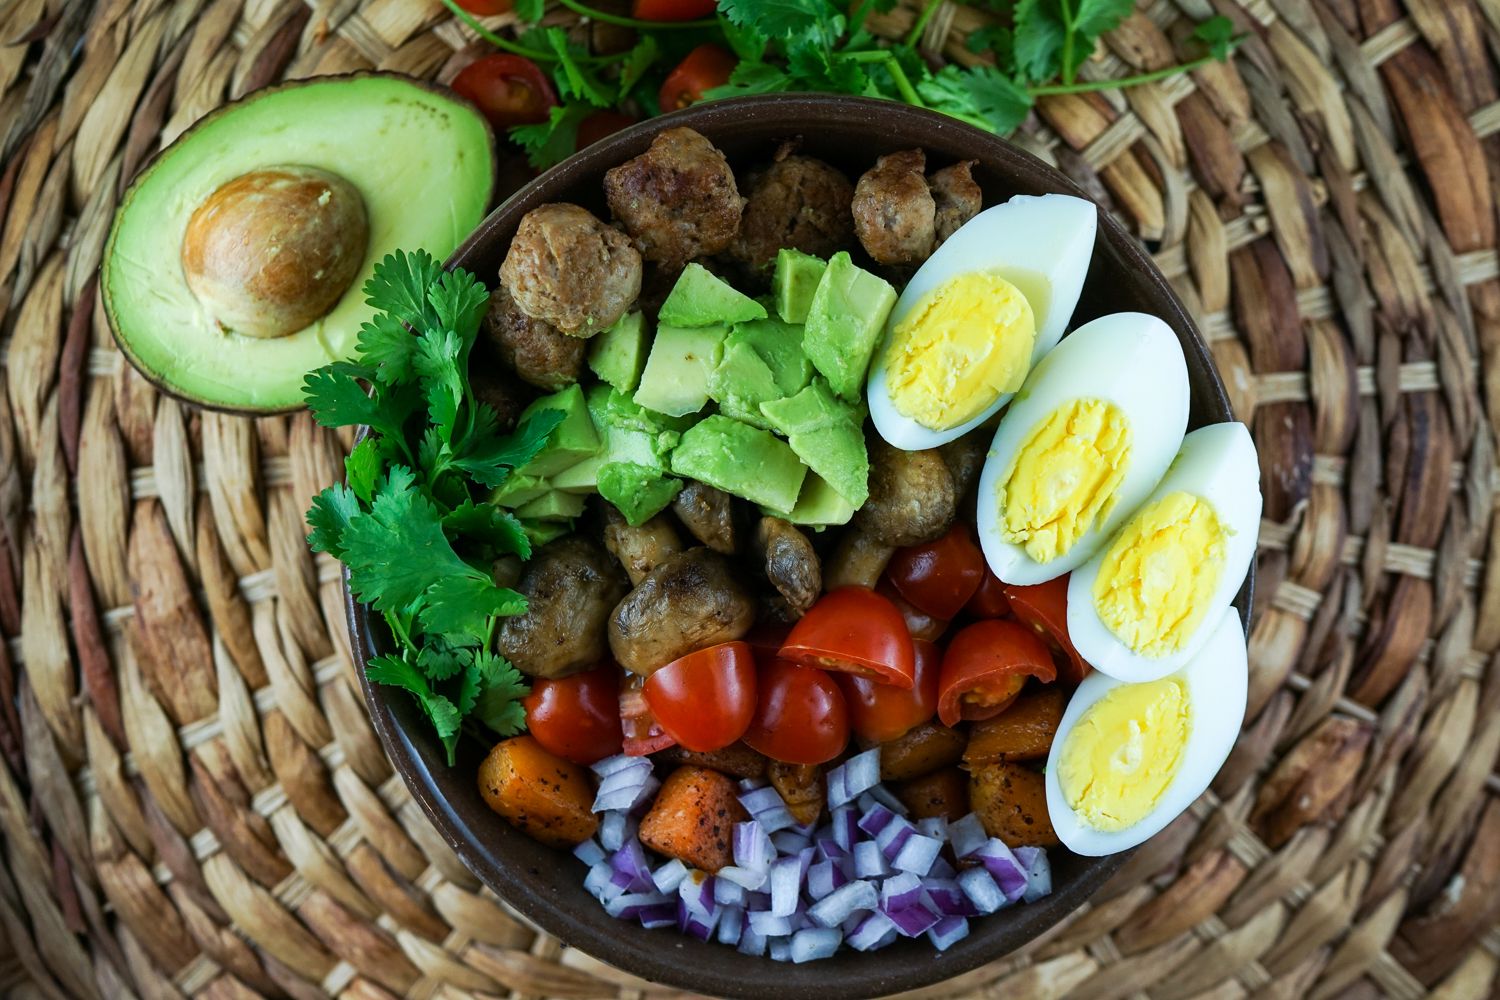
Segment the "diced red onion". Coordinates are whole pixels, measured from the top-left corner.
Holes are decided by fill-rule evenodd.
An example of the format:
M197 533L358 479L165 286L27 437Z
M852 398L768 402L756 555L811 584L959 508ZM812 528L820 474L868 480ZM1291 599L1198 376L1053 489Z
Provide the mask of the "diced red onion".
M914 905L905 908L885 911L887 915L896 926L901 934L907 937L915 937L925 932L939 921L939 917L924 906Z
M919 905L922 899L923 889L921 879L910 873L901 873L885 880L881 885L879 905L882 910L888 912Z
M615 811L602 814L598 834L601 845L605 851L613 852L621 848L628 837L634 836L634 828L627 813Z
M873 841L863 841L855 844L852 857L854 876L864 879L885 877L891 873L891 869L878 844Z
M651 878L658 892L668 893L676 891L690 870L680 859L674 859L669 860L654 871Z
M677 925L680 931L705 942L709 940L716 928L720 912L716 909L710 913L706 919L695 913L684 901L679 901Z
M957 871L951 863L943 856L939 855L933 862L927 874L933 878L952 879L957 877Z
M624 890L613 881L614 869L607 860L594 864L589 870L584 881L584 886L587 891L602 903L607 902L623 894Z
M772 909L772 895L766 891L747 891L746 911L764 911ZM795 909L795 899L792 904Z
M791 939L790 958L792 962L799 963L831 957L838 949L842 941L842 935L837 928L813 928L798 931Z
M720 870L714 881L714 897L715 903L721 906L744 907L747 902L748 894L746 888L726 875L730 868L725 868Z
M733 833L733 854L735 865L741 868L764 875L776 853L770 837L764 830L759 822L753 819L747 822L735 823ZM758 885L743 884L748 888L758 888Z
M660 787L660 783L654 776L647 760L638 757L648 765L643 768L623 768L613 771L600 782L592 808L595 813L617 810L629 811L650 797Z
M638 920L645 929L656 929L676 926L678 905L671 902L666 902L641 909Z
M957 877L957 883L979 914L990 914L1008 905L1012 902L1007 898L988 871L982 865L962 870Z
M856 911L873 910L878 907L879 899L875 886L870 881L856 880L839 887L809 908L808 915L814 924L824 928L834 928L841 924Z
M969 931L968 920L961 916L948 916L940 920L927 931L928 938L936 949L941 952L968 935Z
M743 890L754 890L761 889L767 881L769 869L754 870L738 866L727 866L719 870L717 877L719 881L728 881L738 886Z
M859 815L854 809L845 806L833 810L830 819L830 831L833 841L846 852L852 850L853 844L860 839Z
M881 805L872 803L869 809L864 810L857 821L857 828L872 837L877 836L885 830L897 817L893 811Z
M738 797L740 802L752 818L758 818L761 814L777 808L785 808L785 804L778 791L774 787L764 785L742 792Z
M976 916L978 911L955 880L924 878L926 901L930 907L945 916Z
M595 839L589 838L576 845L572 854L587 866L592 866L606 859L606 852Z
M823 836L818 838L815 845L819 860L837 860L848 856L849 852L846 848L842 846L832 837Z
M1014 852L1016 859L1025 869L1026 887L1022 895L1022 901L1029 903L1050 894L1052 887L1052 878L1049 858L1043 849L1038 847L1020 847Z
M921 819L916 822L917 830L924 835L946 842L947 838L946 832L947 824L946 818L942 816L935 816Z
M846 936L845 941L851 947L861 951L870 951L886 946L898 936L898 930L893 922L882 912L876 911L863 918L856 928Z
M899 815L905 816L908 812L906 805L892 792L882 784L878 784L859 796L858 803L861 812L868 811L873 804L879 804L884 806Z
M895 869L922 875L928 874L942 847L942 840L915 833L906 838L897 854L892 860L892 864Z
M624 920L637 919L644 909L669 902L669 898L659 892L624 893L603 903L606 910L612 917Z
M615 884L629 892L645 892L655 890L655 885L646 855L638 839L632 837L617 851L610 855L609 861L614 872L613 880Z
M772 836L771 840L776 852L783 855L800 853L804 848L811 846L810 837L789 828L778 832Z
M806 847L799 851L796 856L798 859L798 879L799 885L806 880L807 874L811 866L816 859L816 851L810 847Z
M693 872L679 884L678 896L687 909L689 916L697 919L705 924L711 919L717 908L714 898L714 879L699 872Z
M780 915L767 911L750 911L747 917L749 929L767 938L787 935L792 932L792 915Z
M780 917L789 917L795 911L803 878L799 857L790 856L779 858L773 862L770 871L769 912Z
M782 962L790 961L791 957L790 938L786 937L768 938L768 950L769 956L772 960Z
M1009 901L1013 902L1021 898L1027 887L1027 878L1025 869L1008 846L998 838L991 838L971 855L976 860L980 861L1004 893Z
M960 819L948 825L947 835L956 859L963 859L982 847L989 838L978 815L971 812Z
M916 828L903 817L896 816L877 833L874 838L876 843L888 859L894 860L899 854L908 839L916 834Z
M742 930L737 949L740 953L752 956L761 956L765 954L766 948L766 940L764 935L754 930L747 915L745 928Z
M847 804L879 783L880 751L876 748L858 754L827 773L827 800L831 809Z
M717 939L719 943L729 945L737 944L740 939L744 926L744 911L736 906L729 906L721 909L717 932Z
M602 779L622 770L641 770L649 772L653 769L650 759L619 754L601 760L591 765L591 769L596 776Z
M806 879L806 891L813 900L820 900L828 896L836 889L848 881L842 870L832 862L822 861L810 866Z

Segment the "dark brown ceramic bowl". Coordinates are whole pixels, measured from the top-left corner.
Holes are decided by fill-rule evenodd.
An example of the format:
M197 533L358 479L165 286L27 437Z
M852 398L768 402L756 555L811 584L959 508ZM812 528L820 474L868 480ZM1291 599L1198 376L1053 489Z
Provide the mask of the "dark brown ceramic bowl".
M513 906L558 939L641 977L679 988L721 996L819 1000L876 996L927 986L1001 957L1044 932L1081 904L1119 865L1123 857L1093 859L1055 852L1053 895L973 921L971 934L944 953L936 954L925 939L908 940L871 954L843 950L832 959L794 966L742 955L731 948L611 919L582 886L585 868L567 853L542 846L511 827L487 808L478 794L474 772L483 748L471 744L453 769L414 703L399 691L369 686L359 671L379 738L418 802L465 864ZM988 207L1016 194L1084 193L1057 171L1007 142L941 115L887 102L816 95L758 97L708 104L637 125L593 145L531 182L490 215L448 261L492 282L522 215L544 202L575 201L606 217L601 184L605 170L642 152L663 127L692 126L722 148L738 171L768 158L782 138L801 137L803 151L832 162L856 178L882 153L923 146L933 167L971 158ZM1073 324L1111 312L1135 310L1163 317L1181 339L1190 374L1192 426L1231 419L1229 404L1209 351L1179 300L1143 249L1106 213L1101 220L1092 265ZM389 646L383 627L350 599L349 622L356 658L362 664ZM1248 582L1239 606L1248 608Z

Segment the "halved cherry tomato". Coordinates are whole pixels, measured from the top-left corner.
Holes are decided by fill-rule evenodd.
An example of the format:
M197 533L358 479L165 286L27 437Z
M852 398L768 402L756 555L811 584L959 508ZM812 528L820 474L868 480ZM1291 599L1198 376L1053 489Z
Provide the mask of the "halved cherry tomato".
M936 714L942 653L934 642L914 638L915 663L914 684L911 689L902 689L850 674L837 674L837 680L844 694L849 710L851 725L855 733L865 740L880 743L896 739L914 727L931 719Z
M913 686L914 658L911 636L899 610L887 599L866 588L847 585L834 590L817 601L793 627L780 653L783 658L814 667L869 676L879 682L909 689Z
M922 639L935 642L946 630L949 622L934 617L922 611L901 596L888 577L882 576L875 588L876 593L888 599L902 615L913 639Z
M1048 582L1031 586L1005 585L1004 590L1013 616L1036 632L1064 661L1062 679L1066 684L1077 685L1090 673L1092 667L1083 660L1074 647L1067 628L1067 596L1069 576L1065 575Z
M933 542L899 549L892 558L887 571L896 589L913 605L936 618L951 619L961 611L983 581L986 568L984 556L971 538L967 525L955 524L948 532Z
M580 150L637 122L637 117L615 111L603 110L594 112L583 118L579 124L574 149Z
M512 54L493 54L478 59L461 70L451 84L453 90L476 105L497 130L516 125L540 123L548 120L550 109L558 104L554 89L544 72L531 60Z
M997 576L986 567L983 580L964 608L967 612L977 618L997 618L1005 616L1010 610L1009 601L1005 593L1006 585L1001 582Z
M986 620L969 625L956 634L950 642L943 658L939 684L938 715L943 724L953 726L962 720L977 721L997 716L1018 696L1028 676L1034 676L1045 682L1056 680L1056 667L1048 649L1036 634L1015 622L1004 620Z
M623 739L619 708L620 667L611 662L606 662L592 670L558 679L533 680L530 694L523 701L527 726L533 738L545 749L555 755L579 764L590 764L620 751Z
M623 734L623 752L630 756L644 756L675 745L675 739L664 730L655 718L645 700L642 691L645 678L633 673L619 691L619 713Z
M844 697L832 677L822 670L778 658L762 668L759 679L759 699L753 719L743 738L751 748L774 760L796 764L818 764L832 759L843 751L849 740L849 717Z
M456 0L458 6L467 12L479 16L491 16L509 12L513 7L513 0Z
M749 725L757 705L756 668L752 648L745 642L731 641L687 654L654 671L647 679L642 690L646 702L662 729L688 750L703 752L718 750L738 740Z
M716 44L706 43L693 49L666 78L659 93L660 108L663 113L682 109L700 100L704 92L727 82L737 63L735 56L728 50Z
M716 0L634 0L632 7L632 14L636 19L662 22L685 21L711 17L715 12Z

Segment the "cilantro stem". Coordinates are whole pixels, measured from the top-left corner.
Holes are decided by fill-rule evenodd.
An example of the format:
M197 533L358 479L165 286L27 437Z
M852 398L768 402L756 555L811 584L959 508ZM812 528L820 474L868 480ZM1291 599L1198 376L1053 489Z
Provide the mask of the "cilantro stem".
M898 91L905 102L919 108L926 108L925 104L912 85L904 70L894 55L886 50L887 67L896 85Z
M559 0L560 4L582 16L610 24L650 31L713 28L718 26L718 21L714 19L687 21L649 21L615 14L590 7L576 0Z
M916 46L931 19L944 0L927 0L925 6L913 25L905 40L905 47L912 48Z
M1074 63L1074 21L1069 0L1059 0L1060 10L1065 27L1061 59L1063 78L1066 85L1071 85L1075 82L1076 70Z
M1027 88L1033 98L1038 97L1099 91L1115 89L1123 89L1160 80L1191 71L1217 59L1211 55L1206 55L1185 63L1121 78L1090 80L1081 82L1047 85Z
M509 40L485 27L473 16L461 8L455 0L441 0L454 16L474 31L477 36L503 51L530 59L535 62L556 62L560 57L555 53L533 49ZM600 64L618 61L627 57L629 52L605 56L575 56L576 61L585 64Z

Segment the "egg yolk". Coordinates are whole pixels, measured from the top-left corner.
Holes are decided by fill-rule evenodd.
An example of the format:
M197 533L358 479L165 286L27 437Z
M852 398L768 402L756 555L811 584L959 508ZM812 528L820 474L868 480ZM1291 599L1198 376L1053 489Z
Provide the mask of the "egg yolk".
M1059 786L1067 803L1084 824L1106 833L1129 829L1149 815L1180 768L1190 730L1189 701L1185 685L1175 676L1152 682L1117 686L1083 713L1065 740L1058 766Z
M1137 654L1158 657L1179 652L1203 622L1224 568L1227 532L1209 502L1181 490L1169 494L1136 513L1105 554L1092 590L1097 612L1111 632Z
M957 426L978 415L1002 394L1018 391L1029 370L1036 337L1035 316L1027 297L1009 281L989 272L971 272L949 279L922 297L894 329L885 362L889 395L896 411L930 429L941 430Z
M1116 405L1098 400L1077 398L1058 408L1029 432L998 490L1002 538L1021 547L1037 563L1046 563L1068 552L1097 519L1110 513L1130 455L1131 435L1128 419Z

